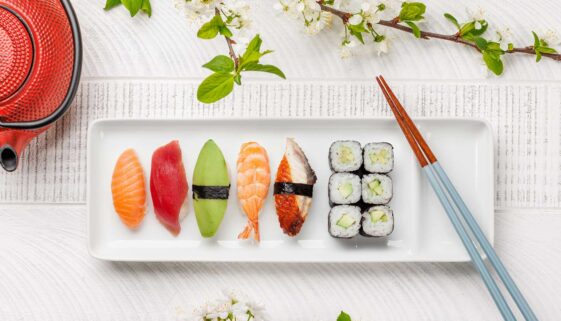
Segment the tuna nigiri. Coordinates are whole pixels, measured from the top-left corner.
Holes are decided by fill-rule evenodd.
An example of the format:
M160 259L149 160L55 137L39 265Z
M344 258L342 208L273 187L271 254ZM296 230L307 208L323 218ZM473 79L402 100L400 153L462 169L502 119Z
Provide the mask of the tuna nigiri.
M122 222L129 228L134 229L138 227L144 218L146 210L146 191L144 174L142 166L134 150L128 149L122 153L118 159L113 172L111 187L114 207Z
M281 228L288 236L294 236L299 233L305 221L312 203L313 191L313 186L316 182L317 178L304 153L298 144L292 138L288 138L285 152L278 169L274 187L274 193L276 210Z
M244 230L239 234L238 238L247 239L252 231L255 240L260 241L259 226L259 213L264 203L268 193L270 182L270 171L268 155L265 149L255 142L249 142L242 145L237 163L237 192L240 205L242 209L248 217L248 223Z
M150 189L155 212L158 219L173 235L177 235L181 232L180 219L187 213L187 196L189 188L182 159L182 153L178 141L173 141L168 144L157 149L153 154L150 181Z

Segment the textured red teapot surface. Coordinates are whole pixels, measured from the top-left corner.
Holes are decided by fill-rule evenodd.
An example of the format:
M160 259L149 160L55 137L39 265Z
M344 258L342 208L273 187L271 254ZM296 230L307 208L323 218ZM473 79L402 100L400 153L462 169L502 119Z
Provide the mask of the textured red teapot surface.
M79 38L79 32L73 11L68 0L0 0L0 157L3 149L10 148L19 154L29 140L43 131L69 106L69 96L73 95L78 79L81 60Z

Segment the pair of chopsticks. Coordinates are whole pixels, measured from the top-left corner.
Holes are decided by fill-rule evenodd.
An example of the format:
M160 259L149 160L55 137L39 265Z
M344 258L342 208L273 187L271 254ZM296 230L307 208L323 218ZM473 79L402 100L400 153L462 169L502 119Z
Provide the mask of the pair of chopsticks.
M478 251L476 245L481 247L501 280L526 320L537 320L537 318L499 258L464 202L419 131L382 76L378 76L376 79L384 94L400 127L404 134L437 196L471 258L472 262L482 278L486 286L505 320L516 320L514 315ZM470 236L461 218L470 230L475 239Z

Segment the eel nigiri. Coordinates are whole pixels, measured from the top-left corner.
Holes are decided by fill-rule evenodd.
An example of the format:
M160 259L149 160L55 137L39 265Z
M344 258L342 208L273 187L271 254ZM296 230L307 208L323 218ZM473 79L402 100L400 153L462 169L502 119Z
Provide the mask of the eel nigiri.
M111 187L114 207L122 222L129 228L134 229L138 227L144 218L146 210L146 191L144 173L142 166L134 150L128 149L122 153L118 159L113 172Z
M150 189L155 212L157 218L173 235L177 235L181 232L180 219L187 214L187 196L189 188L183 163L181 150L178 141L175 140L159 148L153 153L152 158L150 182Z
M260 241L259 226L259 213L266 199L269 190L270 180L270 171L268 155L265 149L255 142L249 142L242 145L237 163L237 192L240 205L242 209L248 217L248 223L244 230L239 234L238 238L245 239L249 238L251 232L253 231L254 239Z
M198 157L193 176L193 200L195 213L200 233L204 237L210 237L214 236L220 225L224 216L227 206L227 201L229 197L230 181L227 165L223 155L220 149L213 140L208 140L203 147Z
M284 233L290 236L294 236L299 233L305 221L312 203L313 191L313 187L317 180L316 176L300 146L292 138L288 138L285 152L278 169L274 187L274 193L276 210L281 228L283 229Z

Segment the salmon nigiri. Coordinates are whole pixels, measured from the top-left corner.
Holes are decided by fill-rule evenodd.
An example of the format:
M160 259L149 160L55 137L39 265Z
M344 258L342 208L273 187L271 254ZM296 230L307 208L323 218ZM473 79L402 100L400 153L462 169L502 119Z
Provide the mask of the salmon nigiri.
M187 196L189 188L182 158L182 154L179 143L175 140L157 149L153 154L150 181L150 189L155 212L158 219L173 235L178 235L181 230L180 221L187 213Z
M241 208L248 217L248 223L244 230L239 234L238 238L247 239L252 231L255 240L260 241L258 216L267 196L270 183L270 171L268 155L265 149L255 142L249 142L242 145L237 163L237 193Z
M128 149L122 153L118 159L113 173L111 187L114 207L122 222L128 227L134 229L138 227L144 218L146 210L146 191L144 173L142 166L134 150Z

